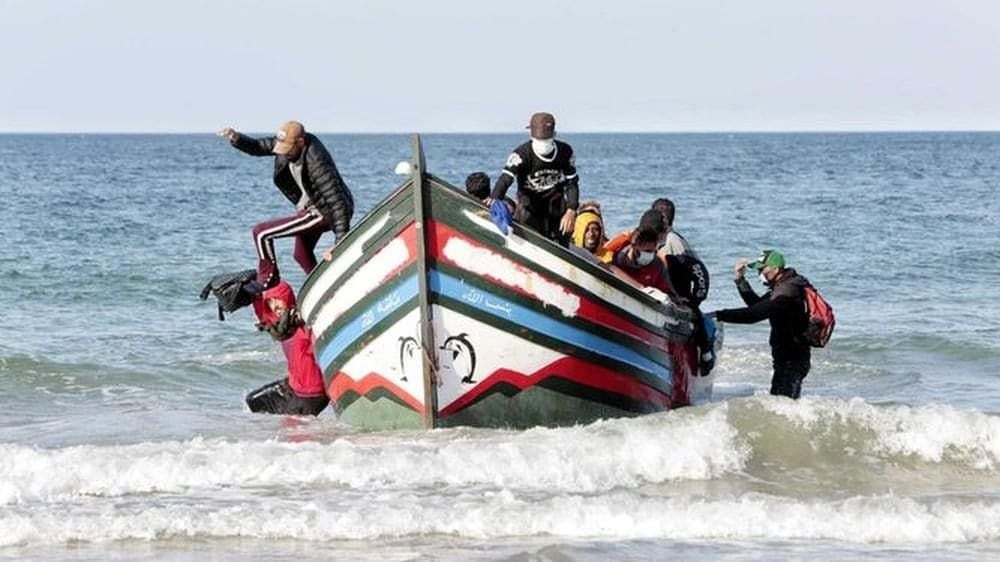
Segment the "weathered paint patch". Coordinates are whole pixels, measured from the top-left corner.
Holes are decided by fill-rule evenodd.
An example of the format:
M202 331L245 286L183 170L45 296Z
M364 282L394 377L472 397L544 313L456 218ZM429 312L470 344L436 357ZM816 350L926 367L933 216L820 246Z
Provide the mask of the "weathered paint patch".
M450 238L446 243L443 250L445 257L460 267L478 275L518 289L537 299L546 305L559 309L564 316L571 317L575 316L580 306L580 298L558 285L506 258L486 248L476 246L458 238Z

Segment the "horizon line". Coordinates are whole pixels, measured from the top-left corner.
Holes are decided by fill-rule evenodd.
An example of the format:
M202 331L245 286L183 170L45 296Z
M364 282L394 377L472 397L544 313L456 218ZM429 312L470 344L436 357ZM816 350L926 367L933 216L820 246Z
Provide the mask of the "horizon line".
M964 129L903 128L899 129L762 129L714 130L710 129L698 130L582 130L559 131L559 135L620 134L881 134L904 133L1000 133L1000 129ZM39 130L37 131L0 131L0 135L216 135L216 132L196 131L167 131L161 130L139 131L91 130L75 131ZM308 131L320 135L409 135L413 134L430 135L522 135L521 131L391 131ZM247 130L252 133L267 132Z

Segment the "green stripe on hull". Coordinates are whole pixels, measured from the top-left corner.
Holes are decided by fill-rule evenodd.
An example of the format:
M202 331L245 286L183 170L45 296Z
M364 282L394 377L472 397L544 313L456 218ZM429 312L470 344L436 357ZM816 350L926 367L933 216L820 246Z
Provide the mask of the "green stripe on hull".
M522 391L511 385L502 382L486 397L450 416L437 419L436 427L466 426L481 427L503 427L522 429L540 425L545 426L561 426L590 423L599 419L632 416L637 415L636 412L574 396L542 386L534 386Z
M425 428L422 414L401 403L386 391L379 389L369 393L371 397L361 396L351 391L347 392L333 405L338 414L338 419L355 427L370 430L396 430L400 429L417 430Z

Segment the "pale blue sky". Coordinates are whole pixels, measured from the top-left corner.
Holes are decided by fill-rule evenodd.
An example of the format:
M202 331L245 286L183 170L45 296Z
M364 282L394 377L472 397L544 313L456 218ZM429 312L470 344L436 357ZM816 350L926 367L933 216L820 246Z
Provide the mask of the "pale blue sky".
M1000 130L1000 1L845 0L553 1L539 0L282 1L0 0L0 131L120 131L209 132L228 124L244 130L271 130L284 119L297 118L312 130L328 132L518 131L533 110L555 112L562 131L925 130L929 129Z

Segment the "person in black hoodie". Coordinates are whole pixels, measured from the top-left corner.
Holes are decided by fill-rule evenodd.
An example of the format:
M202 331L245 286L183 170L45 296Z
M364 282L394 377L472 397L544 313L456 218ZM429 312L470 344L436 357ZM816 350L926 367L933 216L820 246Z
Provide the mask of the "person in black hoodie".
M296 214L263 222L253 227L253 236L258 257L257 282L266 289L275 286L280 279L273 242L277 238L296 237L294 258L307 274L317 265L314 250L321 234L332 229L338 242L348 232L354 209L353 196L340 175L331 155L317 137L307 132L302 124L296 121L288 121L281 126L275 136L256 139L240 133L231 128L220 130L219 135L225 137L236 149L253 156L274 156L274 168L273 181L278 188L296 208Z
M749 263L745 260L738 261L735 267L737 288L747 307L743 308L719 310L711 314L719 321L740 324L751 324L767 319L772 327L769 342L772 350L773 370L770 394L786 396L795 399L800 397L802 382L810 370L811 350L805 336L808 325L808 315L805 299L805 291L808 281L793 269L786 267L784 256L775 250L764 250L756 261ZM743 276L748 267L758 270L761 279L769 289L764 295L758 295Z

